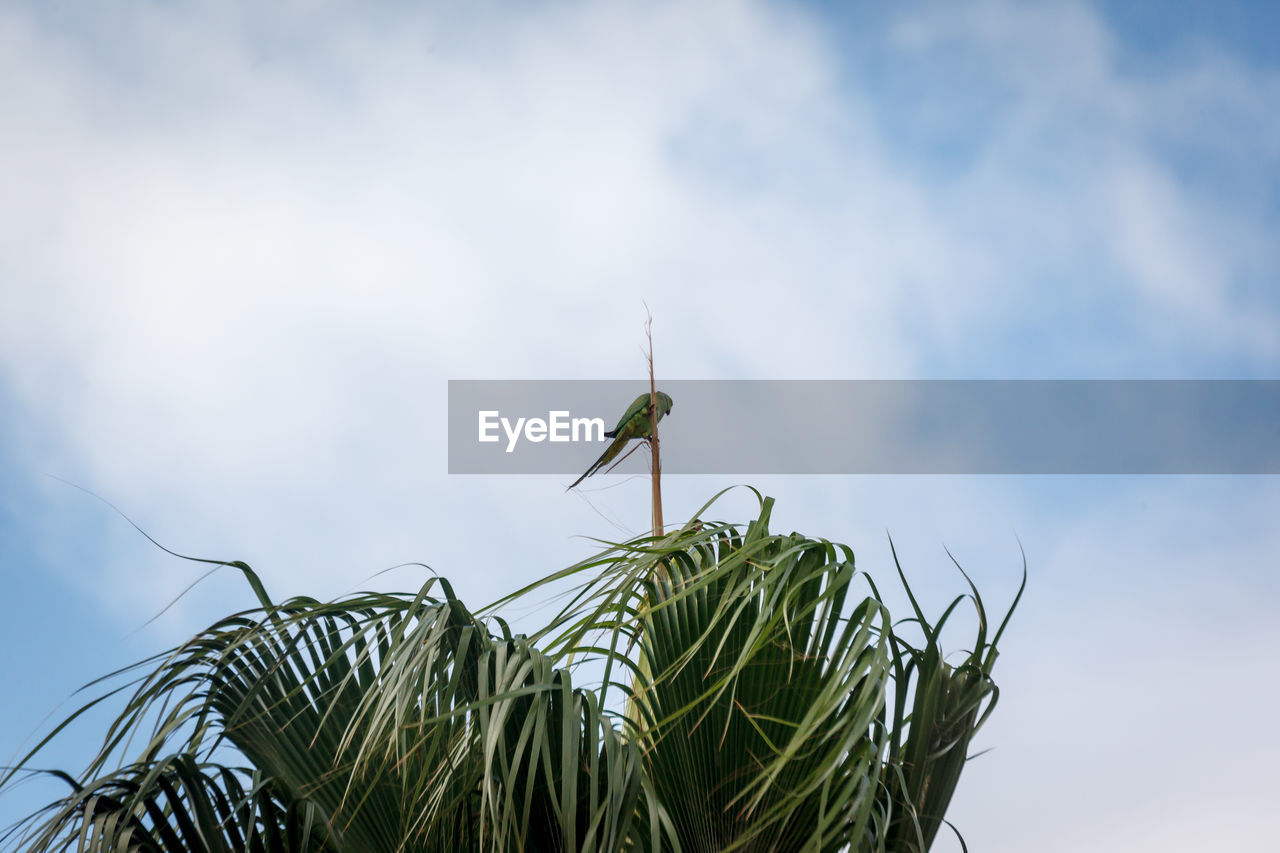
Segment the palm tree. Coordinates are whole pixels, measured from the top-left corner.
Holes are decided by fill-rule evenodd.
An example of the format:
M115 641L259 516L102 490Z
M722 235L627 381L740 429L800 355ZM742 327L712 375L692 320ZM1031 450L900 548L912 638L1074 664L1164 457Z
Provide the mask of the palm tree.
M101 751L80 778L61 773L71 792L0 837L0 846L29 850L254 851L578 851L925 851L941 827L972 737L994 708L998 694L990 675L999 639L1021 593L991 638L981 596L960 596L931 624L906 586L913 615L894 624L877 588L845 546L796 534L769 533L772 500L759 495L761 512L746 528L695 520L675 532L616 545L472 613L443 579L432 578L415 594L361 593L330 604L300 597L276 605L248 565L235 563L255 592L260 606L223 619L175 649L132 668L125 709L109 728ZM513 634L498 612L524 598L569 586L552 618L533 635ZM966 597L976 610L978 631L971 651L955 664L944 660L937 635ZM131 738L144 744L128 764L115 761Z

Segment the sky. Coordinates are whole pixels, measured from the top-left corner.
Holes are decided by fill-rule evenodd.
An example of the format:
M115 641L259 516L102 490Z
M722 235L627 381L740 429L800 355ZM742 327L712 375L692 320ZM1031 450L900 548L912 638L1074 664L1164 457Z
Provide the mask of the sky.
M1005 2L878 4L739 2L370 4L292 2L0 3L0 267L0 752L6 761L86 681L180 641L223 614L253 603L242 581L219 573L165 609L202 572L159 551L90 489L176 552L251 563L276 597L417 588L428 563L474 607L647 526L649 489L640 477L599 478L566 495L567 476L449 476L445 454L449 379L642 379L646 305L661 379L1280 379L1280 95L1279 10L1268 3ZM718 490L745 482L778 499L773 526L848 543L873 578L892 577L887 532L926 603L937 611L965 588L943 549L953 552L995 609L1013 597L1026 556L1030 582L994 672L1002 694L948 814L974 851L1264 849L1280 834L1275 662L1280 654L1280 485L1274 477L670 476L664 482L667 520L687 518ZM81 767L100 735L92 718L60 739L41 766ZM47 799L51 789L28 786L0 796L0 825ZM754 497L736 488L708 514L745 523L755 515ZM662 436L679 442L679 401Z

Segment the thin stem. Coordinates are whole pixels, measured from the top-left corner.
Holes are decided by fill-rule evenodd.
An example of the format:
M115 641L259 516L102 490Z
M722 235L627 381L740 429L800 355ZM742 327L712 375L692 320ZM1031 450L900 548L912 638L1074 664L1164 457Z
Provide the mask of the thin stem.
M657 401L653 354L652 333L652 317L646 306L647 319L646 326L646 334L648 345L646 353L650 382L650 396L649 413L651 432L649 440L651 451L652 530L655 539L663 536L665 528L662 509L660 448L658 433Z

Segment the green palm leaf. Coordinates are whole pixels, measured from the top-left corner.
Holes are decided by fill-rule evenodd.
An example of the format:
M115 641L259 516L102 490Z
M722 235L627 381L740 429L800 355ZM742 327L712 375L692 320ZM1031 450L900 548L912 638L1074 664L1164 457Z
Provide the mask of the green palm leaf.
M142 663L139 679L104 695L129 694L82 783L62 773L74 792L15 830L27 849L411 851L746 851L925 850L933 842L958 779L971 737L991 713L997 693L990 674L1003 624L989 643L982 599L972 590L980 627L973 651L956 666L945 662L938 637L960 598L931 626L907 586L922 644L905 641L848 548L818 539L768 532L772 500L761 497L760 516L745 528L695 521L666 536L622 542L472 614L444 581L433 578L416 594L361 593L330 604L302 598L274 605L249 567L235 563L258 595L260 607L219 621L170 653ZM571 584L563 605L531 636L513 635L497 613L516 600ZM141 741L137 756L117 771L107 765ZM250 767L236 770L217 761L229 749Z

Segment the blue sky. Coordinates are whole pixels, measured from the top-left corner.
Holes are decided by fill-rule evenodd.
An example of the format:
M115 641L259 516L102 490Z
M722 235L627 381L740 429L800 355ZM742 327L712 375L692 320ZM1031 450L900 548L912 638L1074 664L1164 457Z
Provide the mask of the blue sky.
M443 446L447 379L638 378L645 306L653 310L659 374L672 378L1276 378L1280 373L1280 72L1271 43L1279 14L1271 4L936 3L885 7L729 2L442 6L362 4L139 3L95 12L73 4L6 4L0 11L0 559L6 616L0 629L0 753L9 756L55 705L92 677L175 642L250 598L234 578L215 577L140 631L198 572L159 552L104 506L49 474L99 492L176 551L251 562L276 594L341 595L385 567L416 559L436 567L475 605L588 552L585 536L618 537L645 526L648 488L624 478L566 496L561 477L448 477ZM769 477L751 483L778 498L776 525L847 542L877 577L888 569L887 529L934 605L960 590L945 544L995 602L1012 595L1026 550L1031 583L996 673L1003 695L949 816L977 851L1257 849L1275 841L1278 745L1265 709L1275 707L1279 483L1264 477ZM668 518L682 518L730 480L673 476L665 485ZM84 726L50 757L74 769L96 733ZM0 798L0 824L30 802L29 788ZM752 501L733 492L718 515L746 520ZM421 576L403 569L375 583L416 588Z

